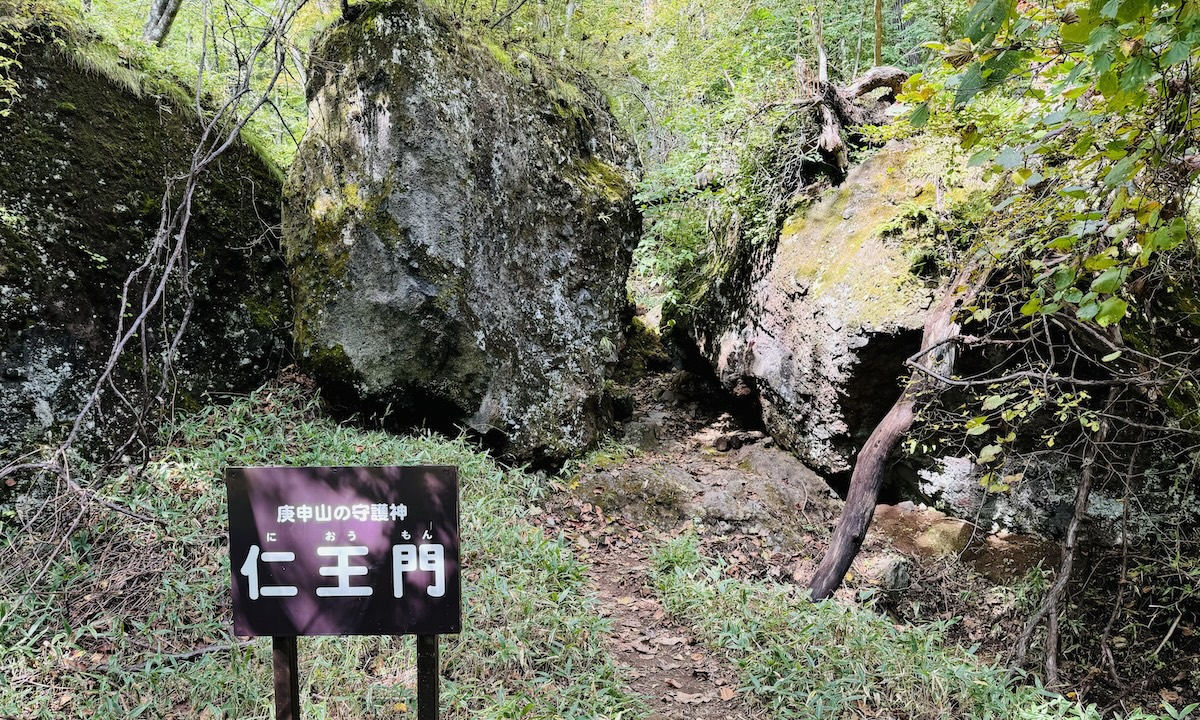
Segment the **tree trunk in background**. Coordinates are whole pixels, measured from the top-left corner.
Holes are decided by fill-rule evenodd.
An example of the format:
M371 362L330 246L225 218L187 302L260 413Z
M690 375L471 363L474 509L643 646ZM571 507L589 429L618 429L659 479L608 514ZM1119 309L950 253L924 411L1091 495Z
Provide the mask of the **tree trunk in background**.
M883 9L882 11L883 0L875 0L874 5L875 34L874 37L874 66L881 66L883 63L882 53L883 35L884 31L883 22Z
M864 539L874 511L887 460L896 445L911 426L915 416L915 400L918 389L927 382L921 370L914 370L905 391L871 433L856 459L844 508L827 550L810 584L811 596L814 601L826 599L840 586ZM953 320L954 311L959 302L974 296L976 286L959 293L959 289L970 273L969 266L952 282L942 299L933 307L925 323L920 351L916 356L920 364L946 376L951 374L954 361L954 338L958 335L959 327Z
M182 4L182 0L152 0L143 35L145 41L161 47L164 43L174 21Z

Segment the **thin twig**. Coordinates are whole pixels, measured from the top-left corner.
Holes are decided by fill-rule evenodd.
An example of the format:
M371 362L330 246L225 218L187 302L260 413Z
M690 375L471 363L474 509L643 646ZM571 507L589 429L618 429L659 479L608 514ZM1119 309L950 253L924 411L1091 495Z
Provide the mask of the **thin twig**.
M125 668L112 663L102 666L107 672L130 673L143 671L156 664L183 662L194 660L208 654L219 652L230 651L236 648L242 648L252 646L254 639L205 646L186 652L152 656L144 662L138 665Z

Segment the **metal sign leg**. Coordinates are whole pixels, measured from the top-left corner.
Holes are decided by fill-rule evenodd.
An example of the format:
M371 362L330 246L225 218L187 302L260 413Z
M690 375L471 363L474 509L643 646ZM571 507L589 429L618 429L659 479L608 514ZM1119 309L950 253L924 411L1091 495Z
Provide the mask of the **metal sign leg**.
M437 720L439 713L439 635L417 635L417 720Z
M300 720L300 701L298 672L297 637L273 637L273 662L276 720Z

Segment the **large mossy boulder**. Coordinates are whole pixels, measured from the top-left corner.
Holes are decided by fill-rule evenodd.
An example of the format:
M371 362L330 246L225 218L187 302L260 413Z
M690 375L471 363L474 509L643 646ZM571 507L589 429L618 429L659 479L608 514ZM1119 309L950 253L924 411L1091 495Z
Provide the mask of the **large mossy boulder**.
M285 187L284 240L295 288L297 349L303 363L326 388L326 398L349 407L385 406L402 422L459 423L495 439L508 452L519 457L563 458L590 446L605 426L603 388L621 342L621 314L626 304L625 282L641 220L631 195L638 170L633 146L616 126L603 97L579 75L546 60L478 38L468 38L421 4L407 0L368 7L358 18L331 29L315 47L309 91L310 124Z
M187 171L200 130L181 90L177 104L133 70L122 67L112 47L66 38L40 40L31 28L14 74L21 96L0 125L0 464L22 453L73 419L108 357L116 332L122 286L128 273L141 263L158 225L166 178ZM195 307L174 368L178 407L209 391L245 391L262 383L287 355L291 311L285 266L269 228L278 223L280 179L251 149L240 145L229 150L208 172L197 193L187 237L188 292L177 282L168 285L168 315L176 317L189 298ZM141 340L153 356L165 338L158 313L119 364L114 381L133 405L143 404ZM128 407L109 396L87 428L95 448L129 428ZM141 285L134 283L130 299L140 301ZM150 387L158 388L160 376L150 375Z
M851 170L845 181L805 203L783 223L776 245L741 249L735 261L707 289L683 323L702 354L729 389L757 389L767 430L783 445L816 470L829 474L848 471L857 448L900 394L904 360L918 349L925 314L938 290L937 239L930 234L934 215L965 194L941 185L946 168L936 148L893 142Z

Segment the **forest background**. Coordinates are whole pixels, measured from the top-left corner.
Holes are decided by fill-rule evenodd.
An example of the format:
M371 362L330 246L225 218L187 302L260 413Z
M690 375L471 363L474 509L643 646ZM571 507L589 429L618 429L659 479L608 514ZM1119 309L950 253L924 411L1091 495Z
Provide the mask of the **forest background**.
M1195 351L1175 336L1168 345L1153 328L1175 325L1195 297L1194 177L1199 165L1192 68L1200 49L1200 10L1194 2L940 2L906 3L588 2L439 3L461 28L508 54L534 52L584 69L608 94L614 112L636 136L646 173L638 194L647 222L630 286L635 302L664 311L664 328L685 317L710 279L741 246L770 243L807 181L805 168L831 164L813 109L824 82L843 87L874 65L893 65L910 73L889 126L862 128L848 141L849 163L886 141L920 134L981 172L991 188L989 203L930 220L943 242L922 257L942 276L963 278L951 287L963 323L979 349L1006 348L992 365L969 377L914 367L941 386L920 398L920 423L905 441L908 453L946 445L970 447L982 463L999 463L1007 453L1064 453L1102 474L1121 475L1129 455L1145 445L1166 453L1180 478L1195 476L1198 399ZM235 97L230 115L246 122L245 136L281 169L288 165L304 129L307 52L315 35L356 5L182 2L146 6L97 0L59 5L19 0L0 22L0 112L21 98L11 74L27 29L37 18L68 33L100 37L92 61L144 88L147 78L166 78L159 92L195 87L201 113ZM1167 621L1194 613L1198 568L1191 528L1163 527L1158 552L1125 573L1159 578ZM1036 610L1025 645L1040 620L1058 624L1060 586ZM281 30L281 54L247 53L269 29ZM1039 448L1016 447L1022 422L1042 422ZM998 493L1015 479L998 474L985 480ZM735 216L743 221L735 238L721 232ZM34 622L15 648L41 637ZM1090 474L1084 472L1079 495L1085 507ZM1088 712L1067 703L1052 712Z

